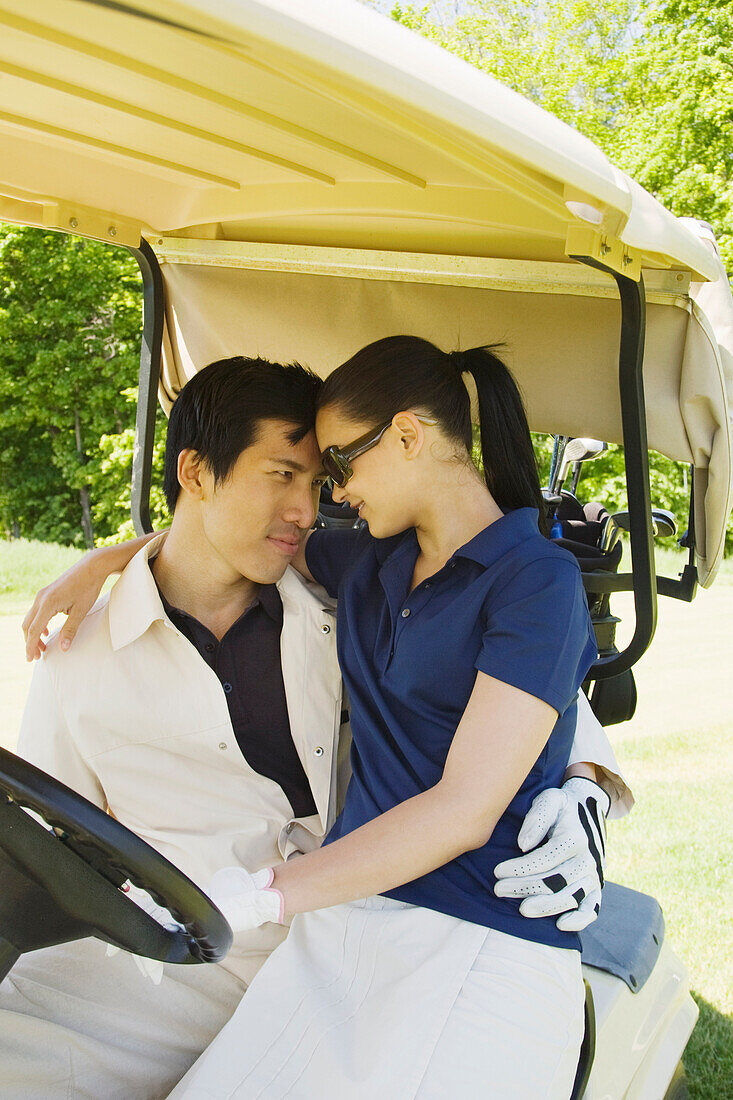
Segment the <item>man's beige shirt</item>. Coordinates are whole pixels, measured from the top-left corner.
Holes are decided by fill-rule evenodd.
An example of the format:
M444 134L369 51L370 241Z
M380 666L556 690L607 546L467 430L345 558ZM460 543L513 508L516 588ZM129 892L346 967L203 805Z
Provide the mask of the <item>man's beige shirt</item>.
M341 712L341 686L336 654L333 603L322 591L308 585L291 569L278 585L283 604L282 653L283 677L293 740L311 786L318 814L298 820L278 783L253 771L237 746L221 682L184 635L167 619L148 562L161 545L157 537L138 553L113 588L87 616L70 651L63 655L52 640L34 675L19 738L18 752L109 812L145 839L205 890L216 869L239 863L253 871L318 845L337 812L332 802ZM270 924L239 937L224 964L247 983L288 929Z
M205 890L217 869L239 863L252 872L317 846L335 819L348 774L348 737L341 731L342 697L336 651L334 602L319 587L308 584L290 568L278 585L283 604L281 659L292 737L310 784L318 814L297 820L279 784L253 771L237 746L221 681L166 615L147 561L157 553L163 536L158 536L136 554L108 596L101 599L82 624L71 651L63 655L53 640L35 671L19 739L19 753L105 809L162 853ZM586 759L601 766L618 815L632 803L604 733L583 698L570 763ZM288 930L271 924L239 936L223 965L247 983Z

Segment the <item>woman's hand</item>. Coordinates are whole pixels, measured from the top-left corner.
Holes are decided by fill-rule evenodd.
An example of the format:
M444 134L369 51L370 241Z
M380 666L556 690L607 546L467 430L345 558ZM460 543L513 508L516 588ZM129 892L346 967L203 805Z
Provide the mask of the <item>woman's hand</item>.
M122 571L140 548L148 542L154 535L145 535L126 543L93 550L59 577L38 592L30 609L23 620L22 627L25 639L26 657L29 662L40 658L46 647L43 639L48 633L48 623L57 614L62 613L68 616L60 631L60 648L65 651L69 648L82 621L95 602L107 577L113 573Z
M215 872L207 892L226 919L235 933L250 931L268 922L283 924L284 919L284 900L280 891L273 887L274 873L273 868L266 868L252 874L242 867L228 867Z

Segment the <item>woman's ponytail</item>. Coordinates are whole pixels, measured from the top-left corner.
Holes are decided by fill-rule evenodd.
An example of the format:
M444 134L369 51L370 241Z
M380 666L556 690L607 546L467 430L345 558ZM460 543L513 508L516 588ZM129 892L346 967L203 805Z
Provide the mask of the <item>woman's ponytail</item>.
M480 347L450 355L451 365L463 372L469 371L477 388L481 451L485 481L496 503L505 512L524 507L532 507L538 509L540 530L546 535L546 525L536 460L521 394L511 373L489 347Z

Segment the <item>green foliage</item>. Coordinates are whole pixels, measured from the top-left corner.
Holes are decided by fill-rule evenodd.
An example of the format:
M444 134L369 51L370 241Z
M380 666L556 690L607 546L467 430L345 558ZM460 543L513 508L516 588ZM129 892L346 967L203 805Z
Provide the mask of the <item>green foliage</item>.
M99 471L108 459L99 440L125 435L134 421L134 407L129 400L129 389L135 384L138 369L141 313L141 280L134 260L123 250L56 233L8 226L0 229L0 532L80 545L114 534L114 511L103 496L118 493L119 486L100 482ZM98 493L93 506L89 492L94 482Z
M643 31L626 57L624 79L624 111L619 120L615 140L618 163L676 214L706 219L715 231L727 270L733 273L733 4L728 0L656 0L646 6L642 16Z
M135 536L131 516L131 479L135 429L131 426L116 434L105 434L99 439L98 456L89 468L89 479L92 501L92 509L98 545L120 542ZM156 437L153 450L153 467L150 497L150 513L154 527L165 526L170 519L162 488L166 422L163 412L158 408L156 420ZM136 389L130 389L122 392L122 397L128 402L133 416L137 395Z

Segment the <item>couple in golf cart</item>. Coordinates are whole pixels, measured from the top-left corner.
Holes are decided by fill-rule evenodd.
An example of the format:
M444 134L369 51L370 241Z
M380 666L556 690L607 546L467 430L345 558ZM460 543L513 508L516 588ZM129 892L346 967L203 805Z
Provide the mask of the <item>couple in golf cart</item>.
M163 1096L233 1011L244 981L250 987L230 1021L174 1092L174 1096L407 1096L486 1095L568 1098L572 1090L583 1031L584 996L577 931L596 917L600 900L606 812L626 797L612 755L580 689L597 651L577 562L546 538L544 510L527 422L515 381L495 353L485 348L447 354L420 338L401 336L367 346L322 382L305 370L240 359L219 361L193 377L172 408L166 459L166 493L174 515L171 532L139 548L110 597L86 618L67 657L54 642L35 674L20 751L103 806L167 853L208 890L236 934L233 970L166 966L160 987L131 990L129 956L97 961L91 1007L68 973L56 984L31 957L13 971L13 989L1 1001L4 1041L22 1053L37 1026L53 1064L42 1095L103 1095ZM353 772L339 816L327 805L337 746L323 746L335 674L330 607L337 596L338 659L350 702ZM99 573L122 566L138 548L132 544L98 552L90 581L85 564L54 586L26 622L33 653L50 610L84 605ZM334 502L349 502L368 526L311 531L324 474L332 481ZM316 589L321 653L308 641L295 656L289 617L313 622L314 596L288 565ZM321 723L309 752L298 736L299 708ZM111 1016L100 993L105 965L120 979ZM483 474L471 462L472 423L480 426ZM294 658L301 663L299 696L288 681ZM542 854L515 859L549 832ZM255 974L292 919L288 938ZM205 854L203 831L218 838ZM161 730L161 703L173 713Z

